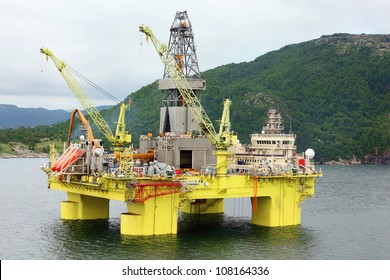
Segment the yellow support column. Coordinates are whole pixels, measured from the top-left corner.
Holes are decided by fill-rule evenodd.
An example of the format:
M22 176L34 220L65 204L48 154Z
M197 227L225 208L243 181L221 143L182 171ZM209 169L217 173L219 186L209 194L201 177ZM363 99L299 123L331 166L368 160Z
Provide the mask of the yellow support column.
M177 234L178 212L178 206L180 199L176 194L151 198L143 202L131 203L127 203L127 208L128 212L121 214L121 234L128 235L150 235L173 234Z
M77 220L79 219L79 215L78 208L79 204L78 202L70 201L62 201L61 204L61 217L62 219L71 220Z
M61 219L75 220L98 219L109 219L109 200L101 198L84 195L77 194L68 192L68 200L61 203Z
M299 187L300 189L299 180L292 181L288 180L288 181L282 179L271 183L269 182L263 183L263 187L259 188L258 192L269 194L266 196L260 196L255 198L251 198L252 206L252 222L253 224L271 227L297 225L301 223L301 208L299 203L300 195Z

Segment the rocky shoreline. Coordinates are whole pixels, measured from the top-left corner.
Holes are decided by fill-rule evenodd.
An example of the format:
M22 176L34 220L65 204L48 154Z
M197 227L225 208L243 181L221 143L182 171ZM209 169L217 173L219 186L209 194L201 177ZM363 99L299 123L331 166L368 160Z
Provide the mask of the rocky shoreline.
M10 152L8 152L0 153L0 158L8 159L11 158L47 158L49 157L48 153L38 152L33 151L27 148L27 146L23 144L16 142L13 142L9 143L10 148Z
M369 154L365 156L363 161L359 160L354 156L351 158L353 159L345 160L341 158L340 157L338 161L333 160L323 163L325 165L357 165L364 164L379 165L383 165L390 164L390 152L385 152L385 153L378 155L373 155Z
M5 154L0 154L0 158L5 159L22 158L48 158L49 156L48 154L42 153L38 153L20 154L15 154L3 153Z
M347 160L340 158L339 157L338 161L333 160L323 163L326 165L359 165L363 163L354 156L351 158L353 159Z

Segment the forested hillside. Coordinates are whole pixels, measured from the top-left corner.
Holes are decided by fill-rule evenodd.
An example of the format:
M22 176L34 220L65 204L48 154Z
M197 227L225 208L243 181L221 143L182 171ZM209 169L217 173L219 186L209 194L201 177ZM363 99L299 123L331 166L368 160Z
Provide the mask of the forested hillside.
M207 80L207 90L201 95L202 104L213 121L221 118L223 98L230 98L233 102L231 109L232 127L238 134L241 142L248 143L250 133L259 132L264 122L268 108L273 107L280 109L284 117L285 127L297 134L298 149L302 151L309 147L316 149L316 160L325 160L356 157L363 159L365 155L388 150L390 146L390 35L363 35L335 34L299 44L290 45L259 57L252 62L224 65L202 73L202 77ZM158 129L158 109L162 96L156 89L156 85L152 84L131 95L134 105L129 117L129 125L135 135L144 134L150 131L156 134ZM116 109L108 114L115 114Z
M317 151L317 160L324 159L350 158L353 154L362 159L365 155L390 148L390 35L359 35L335 34L307 42L288 46L260 57L251 62L222 66L204 73L203 77L208 80L208 89L204 97L206 110L216 119L219 110L215 110L217 104L224 97L231 97L234 103L232 108L233 128L239 132L240 138L245 142L249 141L248 134L260 129L265 110L270 106L278 107L285 117L285 128L290 127L290 119L292 129L298 136L298 149L311 147Z
M201 102L216 126L221 116L224 98L230 98L233 102L231 109L232 129L238 132L239 138L244 144L249 142L249 134L259 132L265 120L267 110L271 107L280 109L284 117L286 132L290 129L297 134L298 150L302 151L309 147L316 150L316 161L356 157L363 159L365 155L389 151L390 143L390 35L364 35L336 34L305 42L287 46L259 57L250 62L224 65L202 73L202 77L207 80L207 89L201 96ZM129 129L133 134L133 138L137 145L139 135L149 133L158 134L159 112L162 97L155 82L130 95L126 100L132 99L133 104L126 117ZM108 123L115 123L119 111L117 106L102 112ZM0 141L4 141L0 134Z

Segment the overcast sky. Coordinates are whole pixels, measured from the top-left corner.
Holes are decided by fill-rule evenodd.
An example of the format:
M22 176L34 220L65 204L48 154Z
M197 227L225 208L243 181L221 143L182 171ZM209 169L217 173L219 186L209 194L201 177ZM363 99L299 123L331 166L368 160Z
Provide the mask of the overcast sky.
M109 1L87 0L0 0L0 104L14 104L20 107L42 107L52 109L73 109L81 106L51 61L46 62L45 57L39 51L40 47L48 47L59 58L116 97L121 100L129 94L162 77L163 66L152 44L146 44L144 35L138 32L139 24L148 25L162 42L168 43L170 27L177 11L187 11L193 27L200 69L204 71L225 64L251 61L261 55L289 44L306 41L334 33L373 34L390 34L390 0L225 0L221 1L203 0L158 1L154 0L113 0ZM82 84L95 105L115 104L103 95Z

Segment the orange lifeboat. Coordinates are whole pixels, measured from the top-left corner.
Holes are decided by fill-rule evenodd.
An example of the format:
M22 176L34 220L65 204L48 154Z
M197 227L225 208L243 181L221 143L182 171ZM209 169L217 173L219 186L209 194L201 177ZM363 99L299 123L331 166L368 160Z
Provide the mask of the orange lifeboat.
M76 161L84 152L84 151L78 148L74 148L71 153L64 158L64 161L59 164L57 168L57 171L61 171L63 170Z
M67 150L63 153L53 165L51 168L52 171L57 171L59 164L66 158L68 154L72 152L73 149L70 145Z

